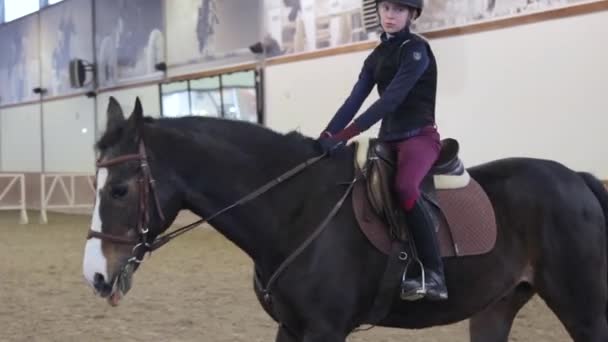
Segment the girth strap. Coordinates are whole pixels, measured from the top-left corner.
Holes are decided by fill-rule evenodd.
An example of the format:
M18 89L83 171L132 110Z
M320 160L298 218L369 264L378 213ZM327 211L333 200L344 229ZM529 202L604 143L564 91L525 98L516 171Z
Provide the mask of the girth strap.
M391 252L388 257L387 264L372 307L366 319L366 323L375 325L381 322L389 313L393 299L401 283L402 276L412 260L412 256L407 253L407 243L399 240L393 240L391 247Z

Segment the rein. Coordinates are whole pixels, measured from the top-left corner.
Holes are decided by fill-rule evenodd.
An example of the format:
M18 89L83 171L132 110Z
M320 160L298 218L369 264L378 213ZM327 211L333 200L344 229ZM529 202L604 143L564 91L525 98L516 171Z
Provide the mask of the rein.
M257 198L280 184L293 177L305 169L326 157L328 153L310 158L236 201L232 204L218 211L209 217L199 220L168 233L157 237L152 242L148 244L149 220L149 213L147 205L151 192L160 219L165 220L158 198L154 180L151 174L143 140L139 141L139 153L121 156L105 161L97 162L97 167L108 167L130 161L140 161L141 174L138 180L139 184L139 216L137 228L139 239L137 240L90 230L86 239L97 238L114 243L126 245L133 245L133 255L127 263L141 263L146 253L151 253L177 237L203 224L208 222L234 208L245 204ZM347 184L347 189L325 218L308 238L281 263L271 276L267 284L262 289L266 301L270 301L270 289L284 270L317 238L339 211L358 180L358 176Z
M220 210L212 215L208 218L199 220L188 225L175 230L162 236L157 238L150 246L150 252L159 248L175 238L197 227L198 226L208 222L220 215L238 206L243 205L257 198L278 185L294 176L308 167L314 164L326 156L325 154L309 159L267 183L262 186L253 192L241 198L232 204Z

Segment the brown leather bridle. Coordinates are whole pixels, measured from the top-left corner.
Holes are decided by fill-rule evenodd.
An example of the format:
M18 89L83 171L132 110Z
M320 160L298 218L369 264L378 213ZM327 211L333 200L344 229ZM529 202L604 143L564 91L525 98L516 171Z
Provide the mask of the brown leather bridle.
M103 161L99 160L96 164L97 168L104 167L109 167L131 161L140 161L140 173L138 177L139 200L137 229L138 239L132 239L121 236L103 233L89 230L87 239L96 238L118 244L133 246L133 256L129 261L140 263L146 252L153 250L151 245L148 241L150 215L148 205L151 192L156 206L157 212L163 222L165 219L157 194L155 181L151 174L145 147L143 140L140 139L138 146L139 153L120 156L115 158ZM138 248L142 248L144 252L139 259L137 253Z

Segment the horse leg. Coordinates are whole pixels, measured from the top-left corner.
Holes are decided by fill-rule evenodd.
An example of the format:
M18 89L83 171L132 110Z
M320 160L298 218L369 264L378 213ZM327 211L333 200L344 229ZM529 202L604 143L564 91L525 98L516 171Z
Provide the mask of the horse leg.
M530 285L522 283L501 299L474 316L470 319L469 324L470 338L471 342L483 342L487 341L500 342L507 342L513 321L517 313L530 299L535 294Z
M276 338L275 342L297 342L300 340L297 338L293 335L291 333L284 325L280 325L279 328Z
M565 236L568 241L558 244L553 241L553 250L544 252L544 256L541 262L542 268L537 270L534 283L539 295L562 323L574 341L585 341L589 342L608 341L608 323L606 313L608 302L608 285L606 281L607 268L605 250L605 238L604 233L596 228L585 229L579 225L575 231L588 232L585 234ZM589 234L594 231L598 232L596 236Z
M606 296L605 283L596 279L597 284L592 284L588 282L582 282L573 275L573 279L559 283L546 284L538 289L539 295L556 315L575 342L582 341L594 342L598 341L608 341L608 322L606 316L606 308L608 302Z

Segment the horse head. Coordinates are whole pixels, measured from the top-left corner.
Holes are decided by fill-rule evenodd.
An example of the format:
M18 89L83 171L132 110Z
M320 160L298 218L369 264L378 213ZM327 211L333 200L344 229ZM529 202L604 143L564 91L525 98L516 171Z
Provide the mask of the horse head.
M133 274L156 237L167 229L179 211L177 192L168 181L171 176L169 168L162 167L158 162L158 155L151 150L147 140L152 140L150 132L153 122L144 118L141 104L138 98L130 118L125 119L121 106L114 98L110 98L107 110L107 125L105 133L96 145L98 156L97 164L95 202L91 225L84 251L83 272L87 282L99 296L107 298L110 304L115 305L130 289Z

